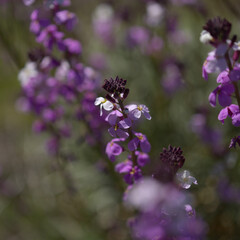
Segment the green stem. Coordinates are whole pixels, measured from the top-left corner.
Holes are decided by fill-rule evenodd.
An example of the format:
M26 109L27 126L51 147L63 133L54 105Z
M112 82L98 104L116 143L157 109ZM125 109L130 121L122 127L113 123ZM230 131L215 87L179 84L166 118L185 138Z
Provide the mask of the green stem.
M126 113L125 114L125 109L122 101L120 97L119 96L118 101L119 105L121 109L122 113L125 119L126 118L128 117ZM128 132L130 141L133 140L134 137L133 132L131 126L129 129L128 127ZM137 160L136 158L135 151L131 151L132 160L135 165L137 164Z

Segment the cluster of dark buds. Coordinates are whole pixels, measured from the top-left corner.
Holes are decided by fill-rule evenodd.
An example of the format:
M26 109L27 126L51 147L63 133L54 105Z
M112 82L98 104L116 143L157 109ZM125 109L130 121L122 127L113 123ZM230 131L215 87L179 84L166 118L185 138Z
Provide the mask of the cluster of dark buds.
M120 96L123 100L126 99L129 93L129 89L125 87L127 80L122 79L117 76L115 79L112 78L109 80L106 79L104 85L102 86L108 93L106 96L106 100L107 98L110 102L114 103L116 102L114 98L118 99Z

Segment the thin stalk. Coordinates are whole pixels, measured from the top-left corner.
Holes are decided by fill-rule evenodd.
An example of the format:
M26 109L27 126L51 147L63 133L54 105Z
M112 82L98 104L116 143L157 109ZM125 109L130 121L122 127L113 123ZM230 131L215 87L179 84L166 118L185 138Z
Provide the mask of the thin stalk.
M121 109L122 113L125 119L126 117L127 119L127 113L126 115L125 110L122 100L121 100L119 96L118 101L119 105ZM133 134L131 126L129 129L128 127L128 132L130 141L133 140L134 137ZM136 158L135 151L131 151L132 160L135 165L137 164L137 160Z

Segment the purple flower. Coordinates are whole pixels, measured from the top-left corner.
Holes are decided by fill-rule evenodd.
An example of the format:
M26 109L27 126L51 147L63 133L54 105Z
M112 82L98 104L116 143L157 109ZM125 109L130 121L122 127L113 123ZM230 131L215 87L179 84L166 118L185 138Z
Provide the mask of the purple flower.
M48 26L42 30L37 38L37 42L41 43L47 48L51 50L52 50L53 46L55 43L59 43L62 38L63 38L64 34L61 32L57 31L57 27L54 25L50 25Z
M117 116L115 114L108 116L108 121L109 123L112 127L108 129L109 132L112 137L116 137L117 135L121 138L126 138L130 135L128 133L122 130L122 129L126 129L130 128L132 124L130 119L127 118L122 120L118 122L117 120L118 120Z
M229 74L229 79L230 77L231 81L236 81L240 80L240 68L239 67L235 67Z
M128 160L125 161L120 163L116 165L115 170L116 171L120 173L126 173L126 175L124 175L124 179L126 182L126 183L130 185L134 183L134 181L135 181L139 180L142 176L141 171L137 166L133 166L133 165L132 161Z
M124 173L128 172L132 169L132 165L133 165L132 161L131 161L127 159L126 161L119 163L115 166L115 171L119 173Z
M205 80L208 80L208 74L217 72L221 71L220 72L224 71L227 67L227 65L224 55L226 52L228 48L228 45L226 44L220 44L216 49L208 54L208 56L203 65L202 71L202 75Z
M187 204L185 205L185 209L187 216L191 218L195 218L196 217L196 213L194 209L193 209L191 205Z
M135 153L137 156L137 162L140 167L144 167L150 160L149 155L145 153L137 151Z
M151 146L146 137L146 136L141 133L135 133L135 136L137 136L128 143L128 147L130 151L134 151L138 149L139 144L142 151L143 152L148 153L150 151L151 147Z
M232 102L232 101L231 97L235 90L234 91L234 86L230 83L224 83L226 84L222 84L216 88L213 92L210 93L209 97L209 101L211 106L214 107L216 106L216 99L218 95L218 100L220 105L223 107L229 106Z
M218 76L217 79L217 83L223 83L221 84L226 83L230 82L229 73L229 71L227 70L222 71Z
M239 127L240 125L240 113L237 113L233 115L232 118L232 124L237 127Z
M130 47L140 46L141 47L145 47L147 43L149 40L149 33L144 27L138 26L134 26L129 29L127 37L127 42Z
M62 43L62 46L59 47L63 48L60 50L66 51L71 54L75 54L77 55L81 53L82 51L82 47L79 41L69 38L65 39L64 39Z
M226 107L221 110L218 116L218 120L220 120L223 124L224 122L224 121L228 116L232 118L233 115L239 112L239 107L235 104L231 104L231 105Z
M55 18L56 23L60 25L63 24L66 26L67 30L72 31L75 26L77 22L77 19L75 14L67 10L64 10L57 12Z
M142 176L141 169L137 166L132 167L131 169L124 177L125 182L130 185L139 180Z
M122 138L118 139L116 138L114 139L113 139L107 144L106 149L106 153L108 157L111 161L115 161L115 157L121 154L123 150L122 146L121 146L115 142L123 141L126 140Z
M130 119L135 120L139 119L141 116L142 113L146 118L146 119L151 120L151 117L149 113L149 109L144 105L134 105L130 107L134 109L130 111L129 115Z
M236 148L236 145L237 143L240 148L240 136L238 136L233 138L232 138L230 143L229 148L234 148L232 147Z
M28 6L32 5L35 1L36 0L23 0L23 1L26 6Z
M34 33L35 34L39 34L41 27L45 27L49 25L50 23L49 19L48 12L45 11L40 9L36 9L31 13L31 17L30 31Z

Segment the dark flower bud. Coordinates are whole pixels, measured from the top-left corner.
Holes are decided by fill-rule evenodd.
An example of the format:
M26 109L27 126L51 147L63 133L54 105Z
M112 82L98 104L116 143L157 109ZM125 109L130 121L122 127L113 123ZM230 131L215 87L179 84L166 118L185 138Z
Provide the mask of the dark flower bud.
M106 98L107 100L113 103L116 103L115 99L108 94L107 93Z
M117 98L121 95L119 94L123 94L123 96L124 100L127 96L129 92L129 89L126 89L125 86L127 82L128 81L118 77L114 78L116 79L111 78L110 80L105 80L105 82L103 86L102 86L109 94L113 95L114 98Z
M203 28L204 30L208 31L215 40L219 40L224 42L228 39L231 29L232 24L225 19L226 18L222 19L219 17L215 17L217 18L210 19Z

